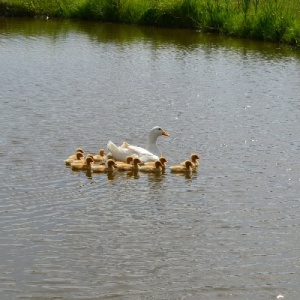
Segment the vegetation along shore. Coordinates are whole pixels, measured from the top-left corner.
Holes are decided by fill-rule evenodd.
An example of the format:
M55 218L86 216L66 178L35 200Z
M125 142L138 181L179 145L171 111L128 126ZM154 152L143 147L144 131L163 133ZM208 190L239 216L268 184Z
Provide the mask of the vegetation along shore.
M216 32L221 34L290 44L300 47L300 0L294 0L46 0L0 0L0 17L30 17L41 16L52 18L69 18L135 24L165 27L198 29L204 32Z

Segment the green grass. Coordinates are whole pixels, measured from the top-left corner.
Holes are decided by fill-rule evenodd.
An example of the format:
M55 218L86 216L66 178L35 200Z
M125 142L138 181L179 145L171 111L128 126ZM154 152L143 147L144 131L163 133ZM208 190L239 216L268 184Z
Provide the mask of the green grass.
M291 44L300 47L300 0L294 0L24 0L0 0L0 16L26 16L31 17L37 15L61 18L71 18L126 23L179 28L193 28L208 32L217 32L227 35L258 39Z

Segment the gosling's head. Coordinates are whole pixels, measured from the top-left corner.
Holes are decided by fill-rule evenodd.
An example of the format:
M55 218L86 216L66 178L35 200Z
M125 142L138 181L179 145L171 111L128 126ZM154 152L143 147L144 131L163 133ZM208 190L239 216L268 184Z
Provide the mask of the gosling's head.
M78 151L76 153L76 159L79 160L84 156L82 152Z
M93 161L94 163L94 161L93 157L89 156L87 156L86 161L86 162L88 165L92 163Z
M155 162L155 167L157 168L162 167L162 163L158 160L156 161Z
M84 153L84 150L81 148L77 148L76 152L79 152Z
M193 164L190 160L186 160L188 161L185 161L185 167L188 169L192 167L193 165Z
M109 168L113 167L117 167L117 165L114 160L110 159L107 161L107 165Z
M127 156L126 158L126 162L127 164L131 164L132 160L133 162L133 157L131 156Z
M142 164L141 160L138 158L134 158L133 160L133 164L136 165Z
M162 156L161 158L160 156L160 161L162 164L166 164L164 163L168 162L166 158Z
M192 161L194 161L200 159L200 156L198 154L194 153L192 153L191 156Z

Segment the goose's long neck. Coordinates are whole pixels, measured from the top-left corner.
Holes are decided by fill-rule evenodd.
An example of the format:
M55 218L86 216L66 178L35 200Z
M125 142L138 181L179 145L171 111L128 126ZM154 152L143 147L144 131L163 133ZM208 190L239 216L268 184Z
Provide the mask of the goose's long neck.
M161 152L156 143L158 137L156 136L151 136L151 133L149 136L147 150L156 155L160 157L161 156Z

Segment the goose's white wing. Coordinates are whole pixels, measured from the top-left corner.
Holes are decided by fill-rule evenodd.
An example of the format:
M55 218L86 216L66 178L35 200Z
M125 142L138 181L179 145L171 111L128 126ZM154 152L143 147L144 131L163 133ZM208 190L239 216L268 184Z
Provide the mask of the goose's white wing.
M132 156L133 158L138 157L143 163L151 161L155 161L159 159L159 157L153 154L147 150L143 148L137 146L129 145L129 144L125 142L120 146L116 146L113 142L109 141L107 147L108 149L111 153L114 158L115 159L119 161L126 161L126 157L128 156Z
M131 151L134 155L138 155L137 156L143 163L148 162L159 160L159 157L156 155L141 147L131 145L127 144L126 144L124 148L126 148Z

